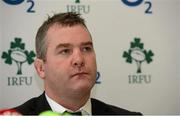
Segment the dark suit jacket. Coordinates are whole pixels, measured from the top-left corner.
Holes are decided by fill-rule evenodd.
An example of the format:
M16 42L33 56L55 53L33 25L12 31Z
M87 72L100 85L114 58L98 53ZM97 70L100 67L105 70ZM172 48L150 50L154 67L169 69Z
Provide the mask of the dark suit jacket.
M45 97L45 93L44 93L38 97L30 99L30 100L19 106L14 108L16 110L20 113L24 115L37 115L44 111L52 110L51 109L51 108L47 101ZM142 114L137 112L133 112L120 108L110 105L104 103L100 101L95 99L91 99L92 107L92 115L142 115Z

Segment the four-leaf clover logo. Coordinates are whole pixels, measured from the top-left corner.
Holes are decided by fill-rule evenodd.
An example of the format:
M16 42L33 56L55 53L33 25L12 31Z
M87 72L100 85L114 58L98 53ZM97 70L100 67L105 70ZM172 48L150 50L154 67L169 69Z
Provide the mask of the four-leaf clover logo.
M142 62L146 61L147 63L151 63L153 61L152 56L154 56L154 53L150 50L148 51L144 49L144 44L140 42L140 38L136 38L135 37L134 42L131 42L130 49L128 51L124 51L123 56L125 59L126 57L126 62L131 64L134 60L135 61L137 65L137 73L141 73L141 66Z
M27 52L29 51L25 50L25 44L20 41L22 41L21 38L15 38L14 40L16 41L12 42L11 41L10 50L9 48L8 52L3 52L1 57L6 60L4 62L7 64L11 65L13 62L13 61L17 64L17 68L18 68L17 74L20 74L18 75L22 74L22 64L26 62L29 64L32 64L34 61L35 53L33 51Z

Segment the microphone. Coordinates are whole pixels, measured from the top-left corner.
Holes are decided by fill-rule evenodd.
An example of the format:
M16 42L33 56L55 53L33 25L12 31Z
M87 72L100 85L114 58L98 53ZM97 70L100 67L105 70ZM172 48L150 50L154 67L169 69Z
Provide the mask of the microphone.
M0 116L22 116L22 114L21 114L15 110L13 109L4 109L0 110Z
M54 112L49 110L47 111L42 112L38 115L41 116L73 116L71 114L67 112L62 113Z
M23 115L16 111L17 110L11 109L4 109L0 110L0 116L23 116ZM73 116L71 114L67 112L62 113L54 112L49 110L47 111L42 112L38 115L41 116Z

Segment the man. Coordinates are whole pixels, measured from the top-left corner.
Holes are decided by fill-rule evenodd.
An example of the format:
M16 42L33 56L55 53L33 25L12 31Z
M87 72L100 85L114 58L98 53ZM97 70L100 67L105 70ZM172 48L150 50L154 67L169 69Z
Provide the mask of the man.
M87 28L83 18L81 18L79 14L68 12L70 13L63 13L57 14L45 21L39 29L36 36L36 47L37 57L34 63L37 72L40 78L44 79L44 84L45 92L41 96L32 99L28 101L22 105L15 108L18 112L27 115L29 114L34 115L40 114L42 112L50 110L61 113L67 112L79 112L83 115L111 115L115 114L130 115L141 115L141 113L131 112L127 110L123 109L110 105L104 103L95 99L91 99L90 96L91 90L95 83L96 79L97 66L96 65L96 57L94 49L91 35Z

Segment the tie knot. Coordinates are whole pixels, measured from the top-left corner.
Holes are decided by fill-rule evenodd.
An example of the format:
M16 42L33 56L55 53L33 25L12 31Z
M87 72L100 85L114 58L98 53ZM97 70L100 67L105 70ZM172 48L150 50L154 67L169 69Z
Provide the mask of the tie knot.
M63 113L67 113L73 116L81 116L82 115L81 111L76 112L72 112L66 111Z

